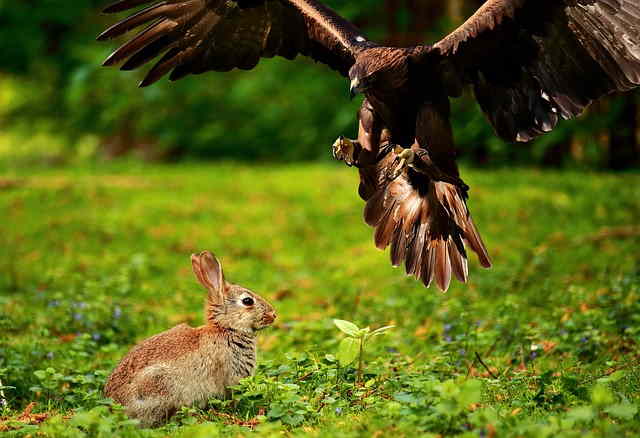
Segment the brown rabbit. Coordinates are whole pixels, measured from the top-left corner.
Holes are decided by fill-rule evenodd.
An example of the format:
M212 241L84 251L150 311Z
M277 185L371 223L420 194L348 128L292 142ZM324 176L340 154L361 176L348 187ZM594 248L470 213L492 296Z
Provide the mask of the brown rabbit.
M225 397L227 387L237 384L240 379L252 375L256 364L256 331L273 323L277 315L271 305L251 291L225 281L221 264L209 251L191 255L193 270L198 280L208 291L206 306L206 324L198 329L182 324L145 340L134 347L122 360L108 379L104 389L105 395L125 406L127 414L140 420L142 426L156 426L162 424L181 407L195 404L203 408L210 397Z

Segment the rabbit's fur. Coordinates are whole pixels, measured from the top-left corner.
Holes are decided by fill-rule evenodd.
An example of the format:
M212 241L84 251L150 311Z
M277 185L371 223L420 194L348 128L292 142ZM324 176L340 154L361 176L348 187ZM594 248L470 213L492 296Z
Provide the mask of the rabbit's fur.
M226 282L220 263L210 252L191 255L193 269L199 281L208 291L206 306L206 324L198 329L182 324L145 340L134 347L122 360L108 379L104 390L105 395L125 406L127 414L140 420L142 426L156 426L162 424L181 407L195 404L203 408L210 397L223 398L226 394L226 388L253 374L256 361L255 331L272 324L276 317L275 311L269 303L249 290Z

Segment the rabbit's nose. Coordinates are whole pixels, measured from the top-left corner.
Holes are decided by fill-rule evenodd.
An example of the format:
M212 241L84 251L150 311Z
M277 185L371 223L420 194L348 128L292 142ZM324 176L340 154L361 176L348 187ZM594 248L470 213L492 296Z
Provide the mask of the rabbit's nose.
M265 321L269 324L273 323L275 320L277 316L278 315L274 312L270 312L265 315Z

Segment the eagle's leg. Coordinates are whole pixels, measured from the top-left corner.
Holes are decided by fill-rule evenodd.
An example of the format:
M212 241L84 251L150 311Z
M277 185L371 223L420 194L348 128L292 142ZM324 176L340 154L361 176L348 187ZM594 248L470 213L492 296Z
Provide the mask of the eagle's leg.
M419 173L426 175L433 181L443 181L459 187L465 194L469 188L459 177L445 173L432 161L427 150L426 150L415 145L411 148L403 148L397 145L394 151L396 157L394 161L394 165L391 170L390 179L395 179L403 172L405 168L410 168Z
M415 161L416 154L412 149L408 148L404 148L400 146L395 146L393 154L396 154L393 165L389 174L388 177L390 180L394 180L408 167L412 167Z
M332 154L334 159L338 160L343 161L350 167L357 164L357 159L362 149L362 147L357 140L353 140L340 136L334 143L332 147Z

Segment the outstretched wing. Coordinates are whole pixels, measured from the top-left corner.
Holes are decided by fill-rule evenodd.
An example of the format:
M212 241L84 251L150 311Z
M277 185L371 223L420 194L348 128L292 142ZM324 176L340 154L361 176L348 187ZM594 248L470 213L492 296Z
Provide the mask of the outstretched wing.
M313 0L165 0L146 7L112 26L101 34L97 39L105 40L117 37L144 24L149 25L110 55L104 64L110 66L126 60L121 69L132 70L164 54L150 70L140 85L149 86L171 71L170 80L176 80L190 74L197 74L209 71L228 71L235 68L248 70L254 68L262 57L282 56L291 60L299 54L306 55L346 75L358 52L372 44L363 37L356 27L327 7ZM151 0L120 0L104 10L108 13L114 13L149 4Z
M425 67L440 65L444 82L450 84L473 84L476 98L499 136L508 141L527 141L553 129L560 118L568 119L577 116L594 100L608 93L628 90L640 84L640 0L487 0L485 4L459 28L433 46L424 46L415 59Z

